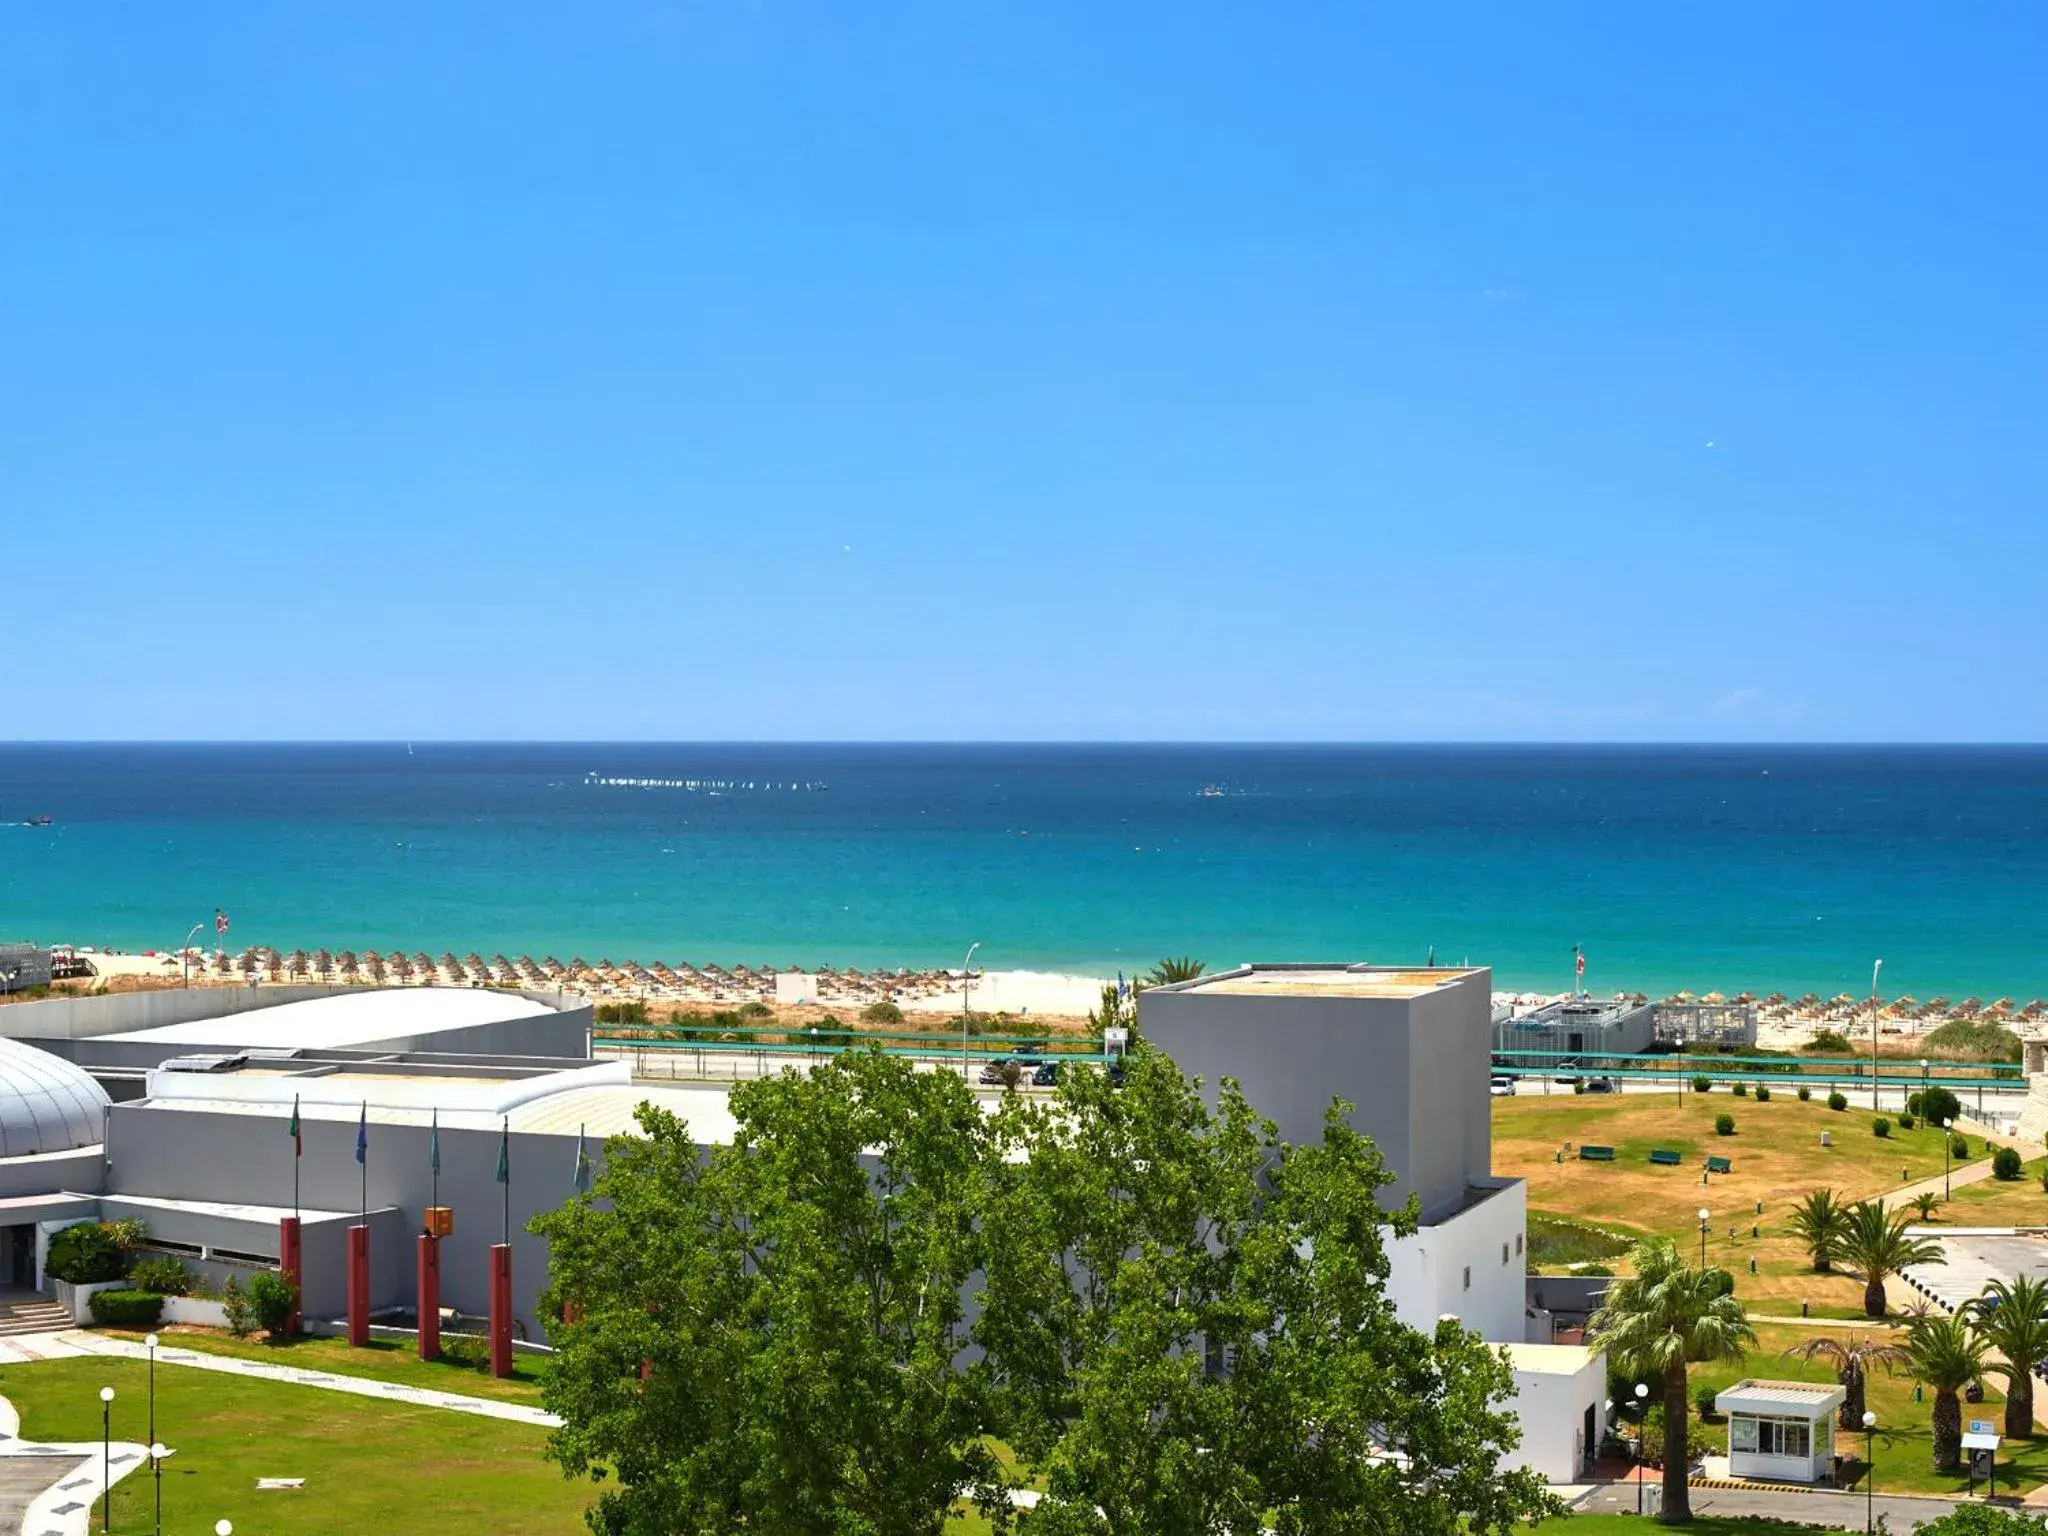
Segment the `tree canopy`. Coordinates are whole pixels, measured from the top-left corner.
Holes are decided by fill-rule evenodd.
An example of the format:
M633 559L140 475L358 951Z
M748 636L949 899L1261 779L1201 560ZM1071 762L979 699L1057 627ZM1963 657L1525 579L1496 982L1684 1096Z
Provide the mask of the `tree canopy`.
M1554 1506L1534 1473L1499 1467L1519 1439L1504 1356L1449 1320L1424 1333L1400 1322L1385 1291L1387 1234L1414 1230L1414 1210L1383 1211L1375 1194L1391 1181L1375 1149L1333 1108L1320 1142L1290 1149L1228 1082L1207 1097L1160 1052L1137 1049L1119 1087L1100 1069L1071 1069L1047 1098L1008 1097L985 1115L958 1077L869 1052L734 1090L732 1144L701 1150L674 1116L643 1106L638 1135L614 1139L593 1190L534 1223L553 1246L551 1299L564 1307L545 1402L565 1420L550 1446L565 1471L608 1481L590 1521L605 1536L728 1531L923 1536L974 1499L999 1531L1016 1520L1003 1483L1034 1473L1044 1490L1024 1522L1041 1536L1210 1536L1214 1533L1504 1533Z

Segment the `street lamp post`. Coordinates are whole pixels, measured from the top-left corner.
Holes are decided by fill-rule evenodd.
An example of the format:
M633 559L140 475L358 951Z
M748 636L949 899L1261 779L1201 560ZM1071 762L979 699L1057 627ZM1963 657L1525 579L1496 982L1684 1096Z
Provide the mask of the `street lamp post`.
M1873 1112L1879 1108L1878 1023L1878 978L1883 962L1881 958L1874 963L1870 999L1870 1025L1872 1052L1872 1070Z
M1876 1417L1875 1412L1866 1410L1862 1417L1862 1424L1866 1434L1866 1536L1874 1536L1875 1531L1874 1518L1874 1432Z
M103 1411L103 1532L111 1530L111 1434L110 1425L111 1405L116 1393L112 1387L103 1387L99 1393Z
M1645 1383L1637 1383L1634 1389L1638 1418L1637 1457L1637 1473L1638 1515L1643 1514L1643 1470L1645 1459L1644 1431L1646 1427L1646 1401L1649 1389Z
M969 1020L969 994L972 957L979 947L979 941L970 945L963 962L962 1039L962 1062L963 1080L971 1085L968 1052Z
M205 922L192 925L180 947L180 956L182 985L189 989L189 955L191 939L205 928Z
M1707 1266L1707 1239L1711 1216L1709 1209L1702 1206L1697 1212L1698 1227L1700 1236L1700 1267L1703 1271Z
M156 1536L161 1536L161 1463L165 1450L157 1441L154 1414L154 1365L158 1342L158 1335L153 1331L144 1338L148 1354L148 1434L154 1479L155 1524Z
M153 1442L149 1448L154 1484L154 1528L155 1536L162 1536L161 1478L163 1461L170 1453L168 1449L159 1443Z
M216 1522L214 1528L215 1536L233 1536L233 1527L230 1520L223 1518Z
M1939 1122L1943 1131L1944 1153L1944 1202L1950 1200L1950 1176L1952 1156L1952 1128L1954 1123L1952 1119Z

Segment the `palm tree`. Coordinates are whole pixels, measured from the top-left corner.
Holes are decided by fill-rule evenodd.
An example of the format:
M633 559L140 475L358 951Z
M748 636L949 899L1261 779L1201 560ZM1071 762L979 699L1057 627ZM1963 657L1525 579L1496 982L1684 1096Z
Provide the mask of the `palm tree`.
M1194 980L1204 971L1204 963L1190 956L1164 958L1149 971L1144 979L1146 985L1166 985Z
M1932 1220L1935 1207L1939 1203L1938 1198L1930 1191L1923 1191L1913 1197L1912 1203L1922 1221Z
M1848 1208L1837 1199L1831 1189L1820 1189L1811 1192L1793 1211L1790 1223L1792 1231L1809 1250L1813 1270L1818 1273L1829 1273L1848 1229Z
M1879 1201L1861 1201L1848 1208L1848 1226L1838 1248L1838 1256L1865 1280L1864 1304L1867 1317L1882 1318L1885 1314L1884 1279L1912 1265L1941 1263L1945 1260L1937 1240L1907 1234L1914 1215L1909 1210L1890 1215Z
M1661 1519L1668 1524L1689 1523L1688 1458L1683 1449L1689 1410L1687 1368L1690 1363L1739 1359L1757 1341L1724 1271L1688 1267L1672 1239L1656 1238L1639 1242L1631 1253L1632 1274L1614 1281L1587 1331L1586 1343L1606 1352L1618 1370L1641 1379L1661 1378L1667 1451L1662 1471L1664 1492Z
M1870 1367L1882 1364L1888 1372L1897 1366L1911 1363L1909 1352L1902 1346L1885 1341L1871 1331L1846 1332L1840 1337L1819 1336L1787 1349L1784 1355L1808 1361L1823 1359L1834 1367L1838 1383L1843 1386L1847 1395L1838 1415L1838 1423L1844 1430L1861 1430L1865 1403L1865 1385Z
M1933 1468L1938 1473L1953 1473L1960 1467L1962 1420L1958 1392L1982 1379L1985 1343L1973 1328L1967 1313L1952 1317L1930 1312L1914 1320L1906 1341L1915 1376L1936 1391L1932 1422Z
M2005 1435L2009 1438L2033 1436L2033 1383L2035 1368L2048 1360L2048 1280L2029 1276L1993 1281L1971 1307L1977 1331L1987 1346L2003 1357L2003 1363L1992 1363L1988 1368L2006 1380Z

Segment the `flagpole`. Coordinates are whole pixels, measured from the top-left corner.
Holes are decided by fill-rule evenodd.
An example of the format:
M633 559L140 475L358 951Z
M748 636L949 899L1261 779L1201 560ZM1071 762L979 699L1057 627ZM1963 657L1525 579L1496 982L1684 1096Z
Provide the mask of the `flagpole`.
M504 1119L501 1131L502 1156L505 1169L503 1204L503 1242L509 1247L510 1172L509 1167L509 1116Z
M359 1160L362 1171L361 1198L361 1218L363 1225L367 1226L367 1138L366 1134L367 1112L367 1105L365 1100L362 1111L364 1128L360 1143L361 1156Z
M432 1196L430 1203L438 1209L438 1178L440 1169L438 1145L438 1107L433 1108L433 1119L430 1134L430 1152Z

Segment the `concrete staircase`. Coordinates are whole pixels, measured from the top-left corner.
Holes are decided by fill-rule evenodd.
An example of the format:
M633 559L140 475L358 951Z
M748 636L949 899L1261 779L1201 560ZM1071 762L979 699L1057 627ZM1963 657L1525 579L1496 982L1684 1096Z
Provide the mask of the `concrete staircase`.
M53 1332L75 1326L70 1311L53 1300L35 1293L9 1292L0 1295L0 1337Z

